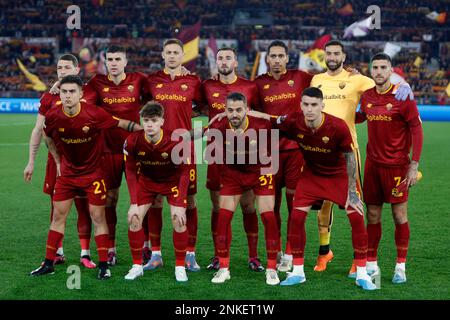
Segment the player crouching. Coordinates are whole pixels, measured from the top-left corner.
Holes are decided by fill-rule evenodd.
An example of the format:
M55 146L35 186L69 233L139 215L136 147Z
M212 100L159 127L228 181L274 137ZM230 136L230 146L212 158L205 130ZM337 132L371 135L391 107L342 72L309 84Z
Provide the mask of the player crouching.
M176 259L175 276L177 281L182 282L189 281L184 267L188 238L186 223L187 192L189 183L189 177L188 164L175 164L176 157L172 155L172 150L178 145L178 141L171 141L172 132L161 128L164 123L164 109L158 102L150 101L140 111L141 121L144 129L130 135L125 142L124 149L126 168L126 175L131 201L128 217L129 228L128 235L133 262L133 266L125 277L126 280L133 280L143 275L144 268L142 264L142 253L144 241L143 219L158 195L166 196L170 205L171 217L173 228L173 239ZM157 258L162 266L161 253L154 251L150 263Z

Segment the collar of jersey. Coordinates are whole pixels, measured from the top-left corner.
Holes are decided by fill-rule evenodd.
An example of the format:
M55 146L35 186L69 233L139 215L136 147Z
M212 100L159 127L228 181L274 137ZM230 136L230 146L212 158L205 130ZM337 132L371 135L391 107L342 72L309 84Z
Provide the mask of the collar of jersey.
M238 79L237 75L235 75L235 77L230 83L226 83L221 80L220 77L219 75L219 80L222 84L229 85L230 85L236 82Z
M122 77L122 80L121 78L119 83L126 79L127 75L125 72ZM113 80L111 76L110 75L109 73L107 76L107 79L112 82L113 82Z
M75 117L81 112L81 107L82 109L81 103L78 104L80 104L80 108L77 113L73 115L69 115L69 114L65 112L64 107L65 106L61 105L62 110L64 114L65 115L70 118L74 118Z
M165 67L164 69L163 67L163 72L165 75L169 75L171 74L167 72ZM175 77L181 76L181 73L177 74L176 73Z
M392 83L391 83L388 89L380 93L378 93L379 92L375 89L377 92L378 94L383 95L387 93L392 89L393 85Z
M281 76L284 76L287 72L288 70L287 69L281 74L280 78L281 80ZM273 77L272 73L269 71L267 74L271 77Z
M155 146L157 145L162 141L164 133L162 129L160 129L160 131L161 135L159 140L155 143L153 143L148 139L146 134L144 130L144 137L146 141L150 144L154 145Z

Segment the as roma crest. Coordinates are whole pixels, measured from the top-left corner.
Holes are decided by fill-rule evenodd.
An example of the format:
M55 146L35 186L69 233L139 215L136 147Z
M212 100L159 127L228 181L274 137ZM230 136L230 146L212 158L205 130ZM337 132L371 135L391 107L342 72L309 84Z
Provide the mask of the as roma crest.
M189 88L188 87L186 84L182 84L181 87L182 90L185 91Z
M134 86L133 85L129 85L127 88L129 92L133 92L134 90Z
M328 138L330 137L324 136L322 139L322 140L324 143L328 143L330 139Z
M386 106L386 108L389 112L392 108L394 106L390 103L389 102Z
M339 87L340 89L344 89L346 85L346 83L345 82L341 82L340 84L339 82Z
M90 128L88 126L84 126L82 129L82 130L85 134L89 132Z
M163 152L161 155L161 156L163 159L167 159L168 155L166 152Z
M288 83L289 86L292 87L294 86L294 81L293 80L289 80Z

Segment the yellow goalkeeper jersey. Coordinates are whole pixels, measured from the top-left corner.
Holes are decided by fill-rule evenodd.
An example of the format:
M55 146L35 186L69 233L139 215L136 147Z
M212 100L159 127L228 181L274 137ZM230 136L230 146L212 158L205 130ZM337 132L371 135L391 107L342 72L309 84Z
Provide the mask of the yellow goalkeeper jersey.
M325 105L324 112L331 114L344 120L347 124L350 130L353 140L355 148L358 148L357 136L355 124L355 112L361 96L363 92L375 86L375 82L370 78L359 74L350 76L350 72L344 70L337 75L331 76L326 73L317 74L312 79L311 86L319 88L323 92Z

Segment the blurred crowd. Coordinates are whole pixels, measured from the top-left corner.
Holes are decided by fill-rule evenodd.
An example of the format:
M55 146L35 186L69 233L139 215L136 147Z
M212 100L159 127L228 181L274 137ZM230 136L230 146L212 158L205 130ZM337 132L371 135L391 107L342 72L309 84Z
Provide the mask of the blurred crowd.
M160 47L162 39L176 36L184 26L194 24L201 20L201 38L206 39L213 35L218 39L237 39L239 53L245 57L245 64L239 69L242 75L249 77L256 54L252 41L258 39L315 40L325 33L341 40L344 28L366 15L367 1L324 0L301 2L294 0L275 1L269 0L175 0L169 1L137 0L132 2L121 0L88 0L76 1L81 10L81 30L68 30L65 23L69 16L65 9L73 3L69 1L45 0L24 0L19 2L0 0L0 91L15 95L18 91L31 96L40 95L30 91L26 84L27 82L18 67L16 59L20 59L29 71L37 75L47 86L55 80L55 59L62 53L72 51L74 40L86 38L108 38L127 47L129 56L128 70L150 72L161 67ZM450 41L449 22L439 23L425 17L428 11L444 12L448 9L445 2L406 0L400 6L398 1L373 1L369 4L381 6L381 30L370 30L368 35L357 41L406 41L421 42L420 53L402 49L393 62L403 70L405 78L412 86L420 103L450 104L445 91L449 77ZM355 45L348 49L348 62L367 74L367 63L374 50L368 47ZM235 15L240 11L255 14L267 12L272 19L270 24L252 25L235 24ZM197 73L204 78L209 78L208 64L204 50L200 50L200 55L197 61ZM54 38L51 42L31 43L24 40L29 37L38 38ZM293 49L290 67L297 67L298 52ZM105 48L103 44L89 46L93 55ZM338 11L351 3L351 13ZM421 63L417 63L417 56L421 57ZM89 77L91 73L85 72L85 77Z

